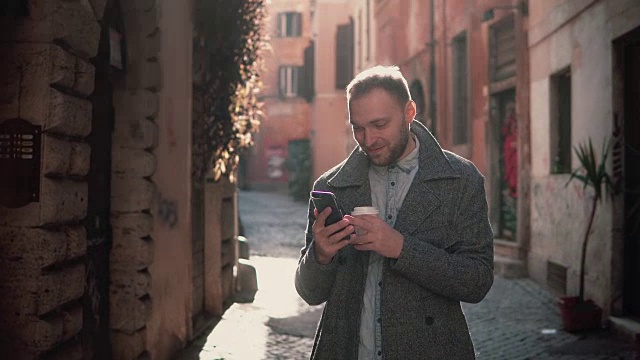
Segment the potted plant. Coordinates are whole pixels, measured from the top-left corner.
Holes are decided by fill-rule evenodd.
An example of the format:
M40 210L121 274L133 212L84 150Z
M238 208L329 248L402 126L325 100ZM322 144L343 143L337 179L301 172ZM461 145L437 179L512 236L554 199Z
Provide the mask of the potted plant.
M584 294L585 265L588 242L592 228L598 204L602 201L605 193L613 194L613 184L605 166L610 149L606 140L603 146L602 155L600 162L596 156L590 138L587 143L578 145L574 150L581 165L573 171L566 185L575 180L583 183L583 192L589 187L593 187L593 195L591 209L583 239L581 250L579 296L562 297L559 302L565 331L575 331L591 329L599 327L601 323L602 309L590 299L585 300Z

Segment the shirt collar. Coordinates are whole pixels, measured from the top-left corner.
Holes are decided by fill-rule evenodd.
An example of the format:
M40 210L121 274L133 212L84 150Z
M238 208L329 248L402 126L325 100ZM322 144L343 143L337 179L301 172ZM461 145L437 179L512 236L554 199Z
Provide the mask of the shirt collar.
M396 163L391 164L387 166L377 166L372 164L373 169L380 174L383 174L392 169L396 167L405 173L408 174L418 166L419 162L419 149L420 145L417 136L411 133L416 145L414 149L405 157Z

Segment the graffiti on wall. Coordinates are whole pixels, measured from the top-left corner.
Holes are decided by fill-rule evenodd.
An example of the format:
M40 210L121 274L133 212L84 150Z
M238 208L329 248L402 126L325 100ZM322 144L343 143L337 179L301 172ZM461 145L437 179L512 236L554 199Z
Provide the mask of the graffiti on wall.
M514 102L510 101L505 104L504 117L500 131L501 133L501 143L502 147L500 160L502 201L501 202L501 231L504 238L512 240L515 239L517 224L518 172L518 164L517 119Z
M161 222L165 225L172 229L176 226L178 222L178 218L177 203L175 200L170 200L160 196L158 204L158 215Z
M286 154L284 149L280 147L276 147L267 149L265 154L267 159L267 177L270 179L279 179L283 177L285 173L285 168Z
M517 122L515 114L515 109L512 107L508 109L507 116L501 130L503 145L504 167L504 176L509 192L509 196L516 198L517 196L518 172L517 132Z

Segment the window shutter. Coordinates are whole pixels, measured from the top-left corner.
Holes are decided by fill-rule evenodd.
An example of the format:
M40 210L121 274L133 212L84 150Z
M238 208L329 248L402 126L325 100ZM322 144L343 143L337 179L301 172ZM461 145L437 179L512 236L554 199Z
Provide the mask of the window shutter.
M297 84L296 82L297 90L297 95L300 96L305 97L307 89L306 88L306 70L304 66L300 66L295 68L297 72Z
M517 46L515 36L515 27L513 17L509 17L491 29L490 38L491 43L490 62L490 75L492 81L498 81L510 78L516 75L516 64Z
M293 18L292 13L285 13L284 18L285 26L284 24L283 32L283 36L286 37L290 37L292 33L292 26Z
M456 145L468 143L468 130L469 132L468 119L469 106L468 97L468 61L467 38L466 31L454 38L453 45L453 110L453 143Z
M293 36L301 36L302 34L302 14L300 13L295 13L295 17L294 15L295 20L295 24Z
M282 28L282 23L283 19L282 19L284 14L280 13L277 16L277 24L276 35L277 37L281 37L284 35L281 30Z
M310 45L305 49L304 54L304 65L301 71L301 75L299 78L301 83L299 87L300 91L300 95L304 97L308 102L312 101L314 95L315 85L314 81L315 71L315 66L314 64L315 60L314 56L315 50L315 46L313 41L311 41Z
M286 84L286 74L285 67L280 66L282 67L279 67L279 78L278 82L279 94L280 97L284 97Z
M354 28L353 19L350 19L349 24L339 25L337 29L336 40L336 89L345 89L353 77L354 49Z

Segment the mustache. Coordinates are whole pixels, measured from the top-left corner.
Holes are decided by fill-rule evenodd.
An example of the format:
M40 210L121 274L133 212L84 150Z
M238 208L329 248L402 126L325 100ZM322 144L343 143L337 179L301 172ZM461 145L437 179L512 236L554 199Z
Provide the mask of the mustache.
M365 152L371 149L376 149L386 145L383 143L375 143L370 146L361 146Z

